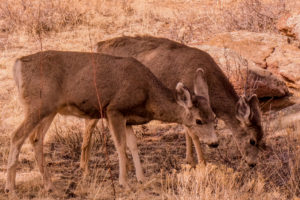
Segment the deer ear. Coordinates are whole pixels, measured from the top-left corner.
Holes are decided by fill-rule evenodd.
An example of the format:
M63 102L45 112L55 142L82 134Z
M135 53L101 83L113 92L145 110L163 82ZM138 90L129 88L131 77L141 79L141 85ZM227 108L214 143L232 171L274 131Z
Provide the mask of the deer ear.
M198 96L202 96L206 98L208 98L208 88L207 84L205 80L204 71L202 68L198 68L196 71L194 82L194 93Z
M179 82L176 87L176 99L178 104L186 108L187 109L192 107L193 106L190 92L189 91L183 84L184 83Z
M236 118L241 122L248 124L249 122L250 112L251 114L250 106L248 104L245 96L241 96L239 100L236 105Z

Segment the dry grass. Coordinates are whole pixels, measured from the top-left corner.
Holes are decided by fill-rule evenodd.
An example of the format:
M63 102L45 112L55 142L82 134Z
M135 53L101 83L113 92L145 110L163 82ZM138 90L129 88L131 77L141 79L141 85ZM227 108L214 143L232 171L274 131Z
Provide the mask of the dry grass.
M238 30L247 30L257 32L277 32L275 25L277 19L282 13L286 11L286 0L276 0L271 3L262 3L259 0L241 1L241 3L234 3L234 1L226 1L229 3L217 4L214 0L198 1L189 1L185 2L172 0L166 1L141 1L93 0L89 1L85 0L64 0L66 1L54 0L49 1L43 0L26 1L22 0L8 0L0 2L0 18L1 32L7 33L18 32L29 34L33 36L37 34L48 34L51 32L60 32L68 30L73 30L83 26L96 27L107 35L122 30L122 34L143 33L148 33L156 35L164 35L186 43L207 38L209 36L220 32Z
M266 142L269 147L260 154L260 163L256 169L250 170L242 160L228 130L221 126L218 130L222 143L218 151L202 146L209 163L206 168L200 167L192 169L184 164L185 143L182 128L175 125L159 125L155 123L135 128L139 139L139 149L148 180L145 184L137 184L134 175L134 169L130 170L130 183L133 187L133 191L127 192L117 185L118 169L117 155L111 140L108 141L109 167L105 160L103 139L98 131L93 137L93 146L90 167L92 175L86 180L81 180L82 175L79 166L80 147L83 128L83 120L67 117L57 116L47 135L45 143L46 160L53 175L53 180L58 190L57 193L48 195L43 191L41 178L35 165L32 148L27 142L23 147L20 156L20 165L17 178L17 193L23 199L113 199L113 192L108 167L112 168L112 178L115 185L118 199L273 199L295 199L300 196L300 147L299 124L295 123L292 127L281 129L269 129L266 136ZM104 39L122 35L148 34L166 37L188 44L202 41L220 32L236 30L245 30L261 32L276 32L274 25L278 14L285 11L285 1L274 1L263 3L253 0L236 4L232 1L221 1L217 4L215 0L198 1L154 0L150 1L84 0L36 0L32 1L16 0L0 1L0 165L0 200L8 197L3 193L5 177L5 167L8 155L9 135L23 119L22 108L19 103L10 68L17 57L39 51L41 42L44 49L91 51L91 44ZM109 135L107 130L103 133Z
M286 0L280 0L274 1L270 4L264 4L263 1L257 0L248 0L236 5L231 7L223 12L224 17L224 24L227 31L244 30L255 32L267 32L278 33L278 30L276 29L276 25L278 18L282 14L287 11L286 8Z
M113 179L116 189L117 199L271 199L292 199L300 194L299 186L300 170L300 150L299 123L292 132L290 128L282 130L275 135L269 131L266 137L268 148L260 153L259 164L255 169L250 169L242 160L228 130L221 125L217 129L222 142L218 150L202 146L209 163L207 167L200 166L194 169L184 164L185 141L182 127L175 125L160 125L155 122L149 125L135 128L139 139L139 148L143 164L148 180L143 184L137 184L134 175L134 168L130 169L129 180L133 190L129 192L120 187L117 183L118 179L118 159L112 141L108 140L108 150ZM80 149L82 128L80 121L74 118L64 118L59 116L49 132L45 147L46 160L49 168L53 175L53 181L58 190L55 194L48 195L43 191L41 179L35 166L31 147L27 143L24 147L20 158L21 168L18 173L17 184L18 195L24 199L55 199L59 198L68 199L113 199L113 194L110 176L108 172L103 149L103 141L98 130L93 137L93 145L90 165L91 175L85 180L81 180L82 174L79 168ZM3 167L6 163L6 159L0 162ZM0 192L0 199L6 197ZM4 184L4 178L0 178L0 182ZM103 133L109 135L108 130Z

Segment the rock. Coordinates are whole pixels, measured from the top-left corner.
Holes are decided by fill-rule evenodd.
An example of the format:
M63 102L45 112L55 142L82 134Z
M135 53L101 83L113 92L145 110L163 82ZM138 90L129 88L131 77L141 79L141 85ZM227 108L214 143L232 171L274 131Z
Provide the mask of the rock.
M258 33L243 31L236 31L234 32L229 32L218 34L204 43L211 46L215 46L227 48L231 49L238 53L244 57L252 61L259 66L263 68L267 68L266 60L279 44L284 44L287 42L288 38L284 36L264 33Z
M249 75L250 87L257 88L253 90L255 94L256 93L259 98L266 97L281 97L285 96L289 94L288 89L285 83L269 71L253 66L254 67L249 67Z
M274 98L266 99L263 101L261 101L261 103L260 107L263 112L267 112L271 110L277 111L282 109L286 108L295 104L300 104L300 98L295 96L284 96L286 97L278 98Z
M277 23L277 29L282 33L287 36L292 37L300 41L300 11L298 10L299 11L294 11L287 13L286 13L280 17Z
M266 61L268 65L268 69L272 71L281 75L288 83L288 87L299 89L300 87L300 51L297 47L290 45L286 44L278 47L275 50L266 60Z
M248 60L232 50L213 46L203 45L197 45L193 46L207 52L212 56L233 84L235 88L239 94L243 94L246 88L247 92L255 93L259 98L270 97L280 97L285 96L289 93L286 84L272 73L259 67L253 62L250 60ZM247 79L247 74L248 76L248 82Z
M270 130L275 131L281 130L283 129L287 131L287 133L292 130L300 130L300 104L298 103L295 104L279 111L271 111L269 114L269 126Z
M217 35L204 43L206 44L231 49L238 53L248 60L254 62L258 66L272 72L276 75L281 76L286 83L289 88L290 88L290 92L294 92L294 89L300 89L300 49L293 44L289 44L289 37L277 34L257 33L250 32L244 31L238 31L234 32L221 33Z

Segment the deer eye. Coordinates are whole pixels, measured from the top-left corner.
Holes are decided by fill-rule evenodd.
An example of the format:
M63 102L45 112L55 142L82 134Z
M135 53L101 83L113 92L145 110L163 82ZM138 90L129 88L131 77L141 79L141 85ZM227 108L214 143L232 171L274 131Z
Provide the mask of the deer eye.
M196 124L201 125L204 123L199 119L196 119Z
M256 144L255 140L251 139L250 140L250 144L253 146L257 145Z

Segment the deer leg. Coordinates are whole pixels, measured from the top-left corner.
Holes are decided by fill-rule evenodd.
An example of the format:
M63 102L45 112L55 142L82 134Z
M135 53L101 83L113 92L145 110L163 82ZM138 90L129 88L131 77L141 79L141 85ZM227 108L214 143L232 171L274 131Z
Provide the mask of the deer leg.
M206 162L203 153L201 149L200 142L198 136L197 136L187 128L186 129L186 139L187 151L186 149L187 155L187 162L188 160L188 151L192 152L191 153L189 157L192 161L193 164L194 162L193 163L192 148L192 141L194 145L196 150L198 162L199 165L201 161L205 166L206 164ZM191 141L188 141L189 140Z
M192 139L196 150L198 162L198 164L203 163L205 165L206 165L206 161L204 156L200 145L199 138L198 139L197 135L195 139Z
M107 117L110 131L112 135L116 149L118 153L119 161L119 183L123 186L127 188L129 188L129 186L127 180L127 170L126 166L127 162L126 149L126 121L122 114L116 111L109 111L108 109L107 113Z
M51 179L51 175L48 170L46 164L44 157L43 148L43 142L45 135L47 132L55 116L55 114L53 114L43 119L39 125L35 128L33 133L30 136L30 141L34 149L35 153L35 159L36 161L43 179L43 183L46 190L50 192L53 191L53 185Z
M14 133L11 135L10 146L10 150L8 158L7 167L7 178L6 182L5 191L10 193L10 195L16 196L15 193L15 186L16 170L18 162L18 158L20 151L21 148L25 140L30 134L35 127L37 126L40 121L41 120L39 115L35 113L27 114L24 120Z
M191 137L196 150L198 162L198 164L203 163L205 166L206 164L206 163L203 153L201 149L199 138L194 134L190 132L189 133L190 137Z
M132 126L126 126L126 139L127 145L130 150L132 155L135 168L137 180L140 182L143 182L145 179L142 167L140 160L139 153L138 155L137 140L133 130Z
M83 142L81 148L81 152L80 167L84 172L84 177L86 177L89 173L88 164L90 155L91 145L91 137L94 129L97 124L98 120L99 119L86 119L85 122L85 130L83 138Z
M185 135L186 141L186 160L187 164L190 164L191 166L195 166L195 163L193 158L192 145L192 139L186 131Z

